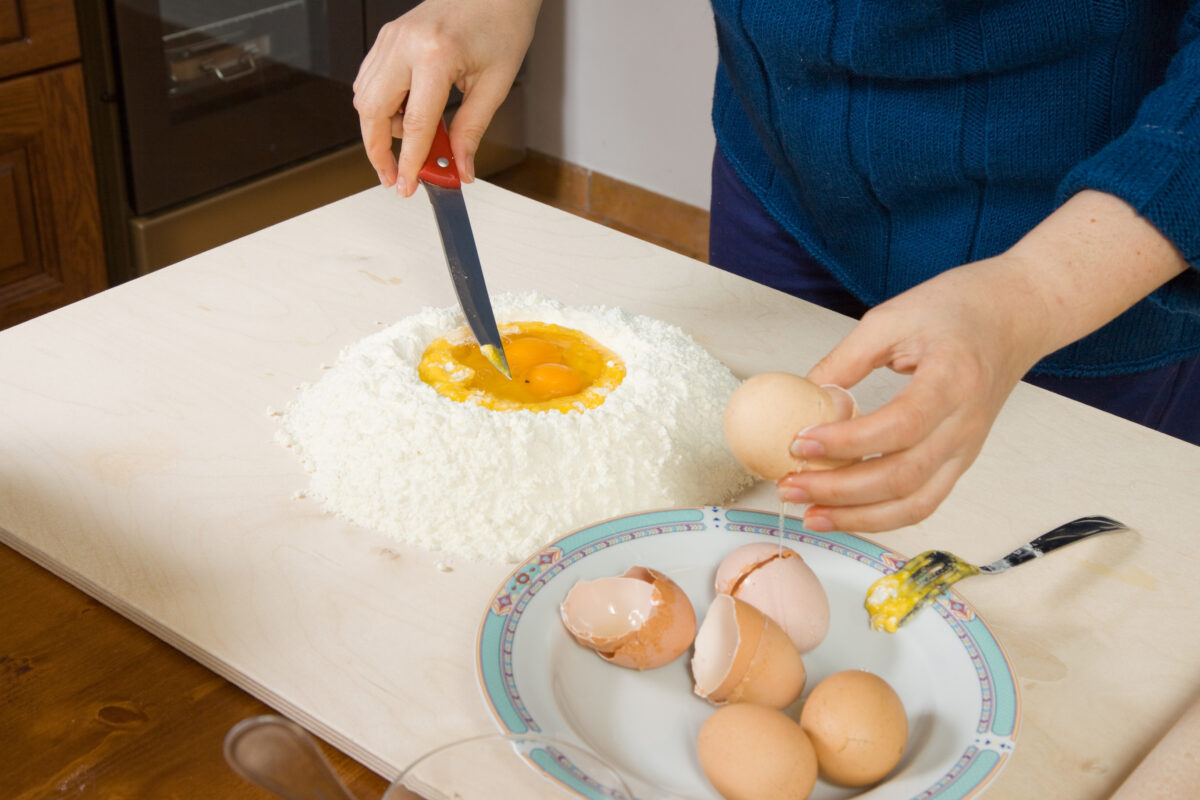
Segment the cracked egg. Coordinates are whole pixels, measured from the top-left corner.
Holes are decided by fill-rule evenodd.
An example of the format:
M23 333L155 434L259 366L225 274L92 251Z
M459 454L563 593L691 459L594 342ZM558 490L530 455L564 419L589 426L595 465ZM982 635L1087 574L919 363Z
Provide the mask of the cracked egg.
M719 565L715 580L715 588L718 593L731 595L755 607L779 624L792 640L801 654L811 651L824 640L829 630L830 614L828 598L820 581L805 560L793 550L770 542L760 542L741 546L728 554Z
M691 646L696 630L696 619L693 607L685 592L662 572L635 565L620 576L581 581L572 587L560 606L560 615L565 627L578 643L593 650L602 658L618 665L640 670L663 666L681 655Z
M818 385L801 376L782 372L768 372L755 375L745 380L728 400L723 421L724 435L733 454L746 469L760 478L775 481L794 471L831 469L847 465L852 461L823 458L806 460L792 456L788 450L793 440L802 430L821 424L849 419L859 415L857 403L849 391L836 385Z
M714 704L748 702L778 708L788 706L799 697L805 684L807 673L801 655L787 634L778 624L752 605L727 594L719 594L712 602L696 634L691 669L695 681L694 693Z

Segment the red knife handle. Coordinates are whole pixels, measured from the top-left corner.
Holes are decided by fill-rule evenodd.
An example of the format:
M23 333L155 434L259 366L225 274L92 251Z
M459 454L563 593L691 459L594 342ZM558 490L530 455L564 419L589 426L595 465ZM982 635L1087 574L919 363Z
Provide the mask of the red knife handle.
M429 154L422 169L419 173L420 180L448 189L461 189L461 184L444 119L439 118L435 134Z

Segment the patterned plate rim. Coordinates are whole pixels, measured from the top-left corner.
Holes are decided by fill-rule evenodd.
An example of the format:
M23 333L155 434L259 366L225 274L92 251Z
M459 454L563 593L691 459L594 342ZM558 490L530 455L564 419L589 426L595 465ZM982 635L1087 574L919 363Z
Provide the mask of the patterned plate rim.
M500 730L510 733L541 733L541 728L525 708L516 686L512 668L512 644L522 612L537 593L566 568L590 554L637 538L715 528L773 536L779 533L779 515L755 509L711 506L654 510L619 516L579 528L553 541L518 564L493 593L478 629L476 640L476 671L479 688ZM1013 752L1020 725L1021 698L1008 655L990 627L953 588L928 607L952 628L975 668L983 699L974 742L966 746L955 764L927 788L913 796L913 800L963 800L977 795L999 774ZM785 515L784 538L825 549L887 574L898 570L909 558L851 533L811 533L797 517ZM539 766L546 774L584 798L606 798L614 796L564 758Z

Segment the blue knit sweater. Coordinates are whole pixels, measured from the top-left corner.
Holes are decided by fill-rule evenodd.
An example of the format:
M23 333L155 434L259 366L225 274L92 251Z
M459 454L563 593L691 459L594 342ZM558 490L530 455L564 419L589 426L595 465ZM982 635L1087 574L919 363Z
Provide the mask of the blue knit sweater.
M856 296L872 306L950 267L1001 253L1078 190L1089 187L1120 196L1175 243L1193 268L1093 334L1047 357L1035 371L1066 376L1118 374L1157 367L1200 351L1200 0L823 0L713 0L720 52L713 115L719 145L738 173L776 219Z

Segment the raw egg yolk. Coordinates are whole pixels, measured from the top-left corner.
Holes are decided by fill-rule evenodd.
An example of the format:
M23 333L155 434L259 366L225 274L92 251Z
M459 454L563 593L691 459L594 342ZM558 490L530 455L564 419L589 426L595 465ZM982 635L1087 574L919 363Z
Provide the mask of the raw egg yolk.
M532 392L544 398L561 397L579 393L584 387L584 377L580 372L564 364L554 363L543 363L530 368L526 374L525 380Z
M459 402L470 402L498 411L525 409L535 411L580 411L600 405L625 376L625 368L619 357L582 332L548 323L532 322L515 322L500 326L501 339L512 378L506 378L487 361L469 331L464 328L431 343L424 353L418 369L421 379L444 396Z
M527 373L530 369L541 364L556 363L561 363L562 357L562 348L545 339L530 336L518 337L502 337L505 353L510 370L514 375Z

